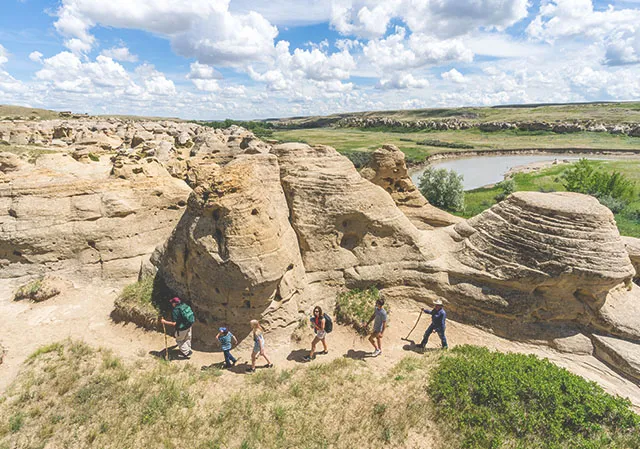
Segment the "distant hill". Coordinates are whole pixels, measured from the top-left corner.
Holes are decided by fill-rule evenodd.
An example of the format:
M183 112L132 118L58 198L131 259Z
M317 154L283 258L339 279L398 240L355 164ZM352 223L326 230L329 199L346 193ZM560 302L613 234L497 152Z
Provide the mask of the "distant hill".
M0 105L0 120L48 120L61 118L84 117L89 117L89 115L84 113L79 113L68 111L62 111L60 112L51 110L9 105ZM125 120L143 121L160 121L164 120L179 121L184 120L173 117L154 117L127 115L107 114L109 115L98 115L92 117L117 118Z
M550 122L563 121L582 121L591 120L607 123L640 123L640 102L597 102L591 103L517 105L511 105L488 107L434 108L426 109L374 111L334 114L325 116L296 117L264 120L278 126L288 125L293 127L312 128L330 126L343 119L352 118L386 118L403 121L456 119L470 123L532 121L545 121Z

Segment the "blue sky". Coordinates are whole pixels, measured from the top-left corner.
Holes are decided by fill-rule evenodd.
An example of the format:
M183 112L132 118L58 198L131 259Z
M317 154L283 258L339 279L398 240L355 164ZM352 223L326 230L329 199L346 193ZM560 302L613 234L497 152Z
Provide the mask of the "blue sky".
M268 0L3 0L3 13L0 17L0 103L97 113L125 113L207 119L281 117L363 110L550 102L640 99L640 0L604 2L584 0Z

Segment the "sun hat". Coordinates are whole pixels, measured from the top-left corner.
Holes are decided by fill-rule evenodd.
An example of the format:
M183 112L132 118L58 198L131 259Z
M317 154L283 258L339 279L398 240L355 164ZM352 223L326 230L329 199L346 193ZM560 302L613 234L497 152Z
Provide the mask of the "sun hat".
M169 300L171 301L168 301L172 304L177 304L181 303L181 302L180 298L176 297L173 298Z
M442 300L438 299L434 300L434 305L438 305L442 306L443 304Z

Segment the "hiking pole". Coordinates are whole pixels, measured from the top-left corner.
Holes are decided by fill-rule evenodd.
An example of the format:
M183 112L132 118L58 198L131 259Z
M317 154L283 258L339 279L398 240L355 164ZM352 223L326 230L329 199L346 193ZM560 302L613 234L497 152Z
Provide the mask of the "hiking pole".
M409 341L409 337L413 331L414 331L418 324L421 318L423 312L422 309L421 309L417 320L410 332L409 331L408 335L402 340Z
M164 354L165 361L168 361L168 341L166 332L166 328L163 320L161 319L163 329L165 348L165 356Z

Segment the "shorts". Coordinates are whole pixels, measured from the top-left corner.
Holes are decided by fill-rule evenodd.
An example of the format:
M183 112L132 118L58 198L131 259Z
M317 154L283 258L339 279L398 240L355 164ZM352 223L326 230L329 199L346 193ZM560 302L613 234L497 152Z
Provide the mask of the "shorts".
M254 353L260 353L260 343L258 341L254 341L254 345L253 350ZM265 344L263 341L263 349L265 345Z
M316 338L319 340L324 340L326 336L326 331L322 330L318 330L316 334Z

